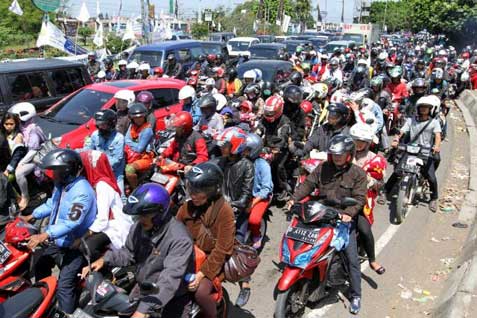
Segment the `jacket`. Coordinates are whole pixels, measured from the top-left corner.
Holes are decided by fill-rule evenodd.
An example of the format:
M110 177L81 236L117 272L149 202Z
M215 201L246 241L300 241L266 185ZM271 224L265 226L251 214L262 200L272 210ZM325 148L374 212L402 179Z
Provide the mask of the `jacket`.
M338 129L332 129L332 126L326 123L317 128L312 134L306 142L303 149L297 148L291 149L296 156L301 157L308 155L311 150L316 149L321 152L327 151L328 144L330 139L334 136L338 134L349 134L349 126L344 126Z
M198 104L198 99L195 100L195 101L189 104L184 104L183 107L183 111L186 111L190 113L193 119L193 125L195 125L200 121L201 117L201 112L200 108Z
M118 266L122 267L136 265L136 280L138 283L147 282L154 282L160 287L157 294L149 295L142 298L136 310L142 313L149 313L165 306L172 300L174 296L180 296L187 293L187 287L184 278L185 274L193 269L193 245L192 240L184 225L173 218L172 218L160 228L151 230L153 232L145 232L138 221L132 226L127 238L125 245L120 249L106 252L104 257L105 263L111 266Z
M136 138L132 137L133 126L131 125L128 130L125 136L125 144L130 147L130 149L136 153L143 153L148 152L152 150L152 145L154 134L152 129L148 123L142 126L137 128L138 137Z
M290 121L286 115L282 115L279 119L271 123L263 119L259 125L257 130L257 134L263 136L264 140L264 147L277 148L283 150L288 147L288 140L291 134Z
M296 202L301 200L310 194L317 188L321 195L325 195L328 200L340 200L346 197L351 197L358 201L357 205L345 208L342 212L353 217L357 216L362 209L365 203L367 191L367 176L363 169L352 163L348 168L341 171L336 170L335 164L325 161L318 166L305 180L302 184L299 185L292 196L292 200Z
M255 174L254 176L253 191L252 193L254 198L268 199L272 195L273 191L273 185L271 168L269 163L265 159L258 157L260 158L255 159L254 164Z
M305 114L301 108L298 109L287 112L286 113L286 109L284 109L284 114L289 118L290 122L291 132L291 136L292 140L296 141L300 141L304 140L305 134L306 119L306 115Z
M176 78L177 79L181 79L182 77L182 65L179 63L169 64L167 61L164 66L164 74L170 77Z
M107 157L113 171L116 177L117 178L124 175L125 163L124 148L125 144L124 137L120 132L114 131L107 139L100 135L98 131L94 131L91 136L91 137L86 140L84 145L84 149L93 150L97 150L105 153Z
M179 162L186 165L193 165L198 164L204 162L208 160L208 154L206 142L202 135L198 131L193 131L190 135L185 138L180 138L176 136L167 148L163 151L162 156L165 158L170 158L174 161Z
M254 178L254 164L247 158L242 158L237 161L230 161L225 158L220 158L218 165L222 168L224 173L223 194L232 207L236 208L241 212L247 210L251 204Z
M56 186L53 191L52 197L33 211L33 217L37 219L42 219L49 216L49 224L46 232L51 240L54 240L56 245L60 247L70 247L75 240L82 237L93 223L96 217L97 207L95 193L92 187L84 177L79 177L65 187Z
M216 200L212 201L205 211L200 211L204 208L194 206L190 200L180 207L176 217L180 221L184 223L192 237L195 245L196 245L207 254L207 258L199 270L211 281L216 277L224 278L223 271L223 267L228 258L232 255L235 241L235 223L233 210L222 196Z

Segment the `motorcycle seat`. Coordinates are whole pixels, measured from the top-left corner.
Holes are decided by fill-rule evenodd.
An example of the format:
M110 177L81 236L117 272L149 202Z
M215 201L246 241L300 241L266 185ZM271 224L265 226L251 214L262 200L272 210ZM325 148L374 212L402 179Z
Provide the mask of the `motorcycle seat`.
M21 318L26 318L30 317L33 312L39 307L44 298L41 288L34 287L21 292L12 297L8 298L4 303L0 304L0 317Z

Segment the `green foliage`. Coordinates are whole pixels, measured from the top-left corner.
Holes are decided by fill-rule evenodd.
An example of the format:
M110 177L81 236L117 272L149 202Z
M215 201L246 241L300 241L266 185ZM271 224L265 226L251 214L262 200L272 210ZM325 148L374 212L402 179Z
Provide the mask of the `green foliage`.
M411 22L410 11L411 9L409 5L408 1L375 1L371 3L369 22L387 26L389 32L393 32L399 30L406 30L411 28Z
M84 45L87 45L87 40L94 34L94 30L86 26L78 28L78 35L82 38Z
M195 23L191 25L191 33L194 38L201 39L207 37L209 31L208 28L208 23L206 22L202 22L204 23Z
M116 54L120 52L124 49L130 47L132 44L130 40L127 40L123 42L121 37L118 36L114 33L109 33L106 37L106 47L111 53L112 54Z

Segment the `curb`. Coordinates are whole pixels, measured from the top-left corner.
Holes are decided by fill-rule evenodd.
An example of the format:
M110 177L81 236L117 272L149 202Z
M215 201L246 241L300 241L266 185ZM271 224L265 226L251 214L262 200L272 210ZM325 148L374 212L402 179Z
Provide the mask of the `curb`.
M443 292L439 297L439 301L434 308L433 318L461 318L468 317L468 313L472 302L472 295L477 288L477 224L476 220L477 204L477 131L474 118L477 118L477 91L473 91L465 90L456 102L457 107L461 110L469 136L470 168L469 191L465 197L463 205L459 213L458 222L465 224L472 225L463 248L461 255L456 263L458 265L447 281Z

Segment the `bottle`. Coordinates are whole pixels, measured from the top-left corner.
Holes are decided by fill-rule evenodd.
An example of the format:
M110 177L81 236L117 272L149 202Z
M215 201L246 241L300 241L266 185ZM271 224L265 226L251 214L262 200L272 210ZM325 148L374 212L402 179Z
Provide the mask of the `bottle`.
M184 277L185 282L189 283L193 282L196 278L196 277L195 273L186 273Z

